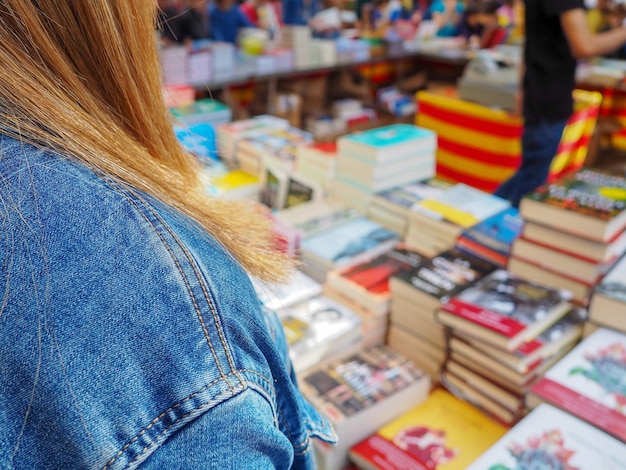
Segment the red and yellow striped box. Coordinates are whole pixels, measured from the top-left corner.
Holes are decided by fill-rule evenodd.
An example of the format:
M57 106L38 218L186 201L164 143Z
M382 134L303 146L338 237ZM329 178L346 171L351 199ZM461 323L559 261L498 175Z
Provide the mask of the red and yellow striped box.
M603 118L607 118L611 119L620 125L621 129L610 134L608 138L608 144L613 148L620 150L626 151L626 90L617 89L613 87L606 87L601 90L603 98L600 114Z
M437 161L437 176L446 180L465 183L485 191L492 192L504 181L514 173L520 162L521 150L522 119L505 111L492 108L457 98L453 88L437 91L419 91L416 96L418 107L416 125L436 131L438 138ZM551 168L550 180L565 172L580 167L584 163L589 143L598 115L601 97L598 93L576 90L574 94L576 110L567 125L558 151Z

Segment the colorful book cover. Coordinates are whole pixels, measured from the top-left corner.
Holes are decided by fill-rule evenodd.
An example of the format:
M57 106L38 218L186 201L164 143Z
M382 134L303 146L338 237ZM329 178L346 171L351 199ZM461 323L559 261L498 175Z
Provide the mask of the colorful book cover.
M397 234L364 217L352 219L338 225L332 226L327 229L304 239L301 244L301 248L339 267L357 256L365 254L383 244L392 244L398 241Z
M215 173L211 171L201 173L201 179L208 194L217 196L235 192L244 188L253 187L260 187L260 183L259 178L244 171L236 169L237 170L226 170Z
M304 374L301 380L312 390L314 404L335 423L341 421L368 408L414 383L424 377L424 372L417 368L414 363L398 353L384 346L376 346L361 351L344 359L333 361L321 368L312 370Z
M435 389L426 401L378 430L375 434L360 442L351 449L350 456L355 462L367 462L367 468L374 468L384 470L463 470L506 433L506 428L496 423L468 403L457 398L443 389Z
M461 252L455 249L450 249L432 258L425 258L421 264L413 269L400 271L394 274L393 277L444 302L457 293L481 279L496 268L491 264L470 255Z
M523 227L523 220L520 216L517 208L511 207L488 218L465 230L461 236L483 245L501 254L505 255L509 254L514 240L519 236Z
M287 208L313 200L317 189L312 185L308 184L302 180L290 177L287 184L287 188L285 206Z
M547 371L543 378L531 388L531 393L542 399L586 420L621 439L626 441L626 335L612 330L600 328L585 339L555 365Z
M436 220L445 220L461 227L468 228L510 207L510 202L491 194L461 183L457 183L436 198L423 200L414 205L413 210L420 212Z
M544 404L540 406L518 423L470 466L466 470L524 470L529 469L590 470L614 470L623 469L626 461L626 445L592 426L561 410Z
M193 154L202 162L218 161L219 157L217 151L216 137L214 128L211 124L203 123L190 125L185 127L174 126L174 131L177 138L185 150Z
M415 141L425 139L433 142L433 148L436 141L436 136L434 132L430 130L409 124L394 124L382 127L346 136L339 139L339 148L341 149L342 140L349 141L380 150Z
M439 197L445 189L449 188L451 184L433 178L427 180L411 183L379 192L374 196L389 202L395 205L408 209L418 202L426 199Z
M508 338L514 337L558 311L564 315L570 308L568 301L570 297L569 293L538 284L516 277L504 270L497 270L485 277L481 280L452 297L446 304L442 305L443 310L484 327Z
M595 289L596 292L610 298L626 303L626 256L622 256L611 269L602 279Z
M569 211L573 211L607 221L616 217L626 209L626 180L623 176L613 175L594 169L585 168L579 171L564 177L551 184L541 187L524 197Z

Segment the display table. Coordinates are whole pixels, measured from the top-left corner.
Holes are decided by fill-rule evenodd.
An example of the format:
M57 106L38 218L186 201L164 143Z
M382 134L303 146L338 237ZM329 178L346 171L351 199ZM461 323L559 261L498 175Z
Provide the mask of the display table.
M465 183L491 193L504 181L514 173L520 163L522 124L521 118L505 111L492 108L458 98L453 87L436 90L421 91L416 94L417 105L416 124L434 131L438 134L437 164L436 168L437 176L448 181ZM550 172L550 180L583 165L598 115L602 98L599 93L580 90L574 90L575 112L568 122Z

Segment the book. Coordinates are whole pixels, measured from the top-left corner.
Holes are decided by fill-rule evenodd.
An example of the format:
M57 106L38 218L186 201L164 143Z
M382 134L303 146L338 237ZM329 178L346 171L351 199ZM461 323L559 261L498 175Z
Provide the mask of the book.
M262 185L258 177L244 171L238 169L215 172L203 168L200 173L200 179L203 184L205 190L209 195L229 199L242 199L259 200L262 189Z
M525 221L521 236L525 239L536 242L571 253L593 262L606 263L613 261L623 255L626 251L626 231L621 232L614 240L605 243L586 239L572 234L543 225L538 224L530 221Z
M361 320L357 315L346 307L322 295L318 295L282 308L276 312L282 323L289 346L289 353L295 372L300 373L324 360L330 359L361 339Z
M322 285L311 278L299 270L294 270L291 274L287 282L283 284L278 284L265 282L253 277L251 279L256 292L262 304L271 310L278 310L289 306L309 298L316 296L322 292Z
M424 401L430 391L430 378L410 361L400 354L384 346L378 346L360 351L352 355L314 367L299 377L300 388L307 399L333 423L339 442L336 446L326 446L316 441L316 452L319 468L326 470L340 470L347 466L349 449L355 444L374 432L386 423L398 417Z
M388 314L391 295L389 284L389 278L395 273L416 267L421 262L423 257L415 252L399 246L377 257L365 261L349 268L330 271L325 279L327 283L343 293L348 297L365 306L378 315L384 315Z
M446 189L452 186L452 184L436 178L429 178L424 180L415 181L402 185L378 192L371 198L371 208L381 208L384 210L395 213L400 216L407 218L411 207L416 203L424 199L437 197Z
M394 124L341 137L337 141L337 149L339 154L350 155L367 161L386 162L404 159L411 155L418 154L422 151L431 151L434 156L436 148L436 134L430 130L409 124Z
M301 258L303 262L303 271L318 281L323 283L329 270L353 266L369 258L386 252L395 247L399 240L395 233L364 217L358 217L334 226L303 239L300 246Z
M392 323L388 326L387 337L387 345L413 361L419 367L429 374L436 381L445 358L445 349L437 341L428 327L421 330L419 334L407 330L400 325ZM435 332L434 334L443 338L443 332Z
M524 219L549 226L585 238L601 242L611 241L623 231L626 226L626 178L590 168L585 168L567 175L550 184L541 187L525 196L520 203L520 213Z
M615 470L623 468L626 457L626 446L617 440L571 415L549 405L543 405L525 417L469 466L466 470L513 470L531 468L545 468L569 470L580 469L592 469Z
M525 342L532 340L566 314L571 308L569 293L544 286L516 277L504 270L497 270L482 279L453 297L436 312L437 319L445 325L486 341L504 350L512 351L518 348Z
M532 281L556 289L567 291L572 295L571 301L579 305L584 306L588 305L589 299L593 289L594 285L590 283L584 282L564 274L553 271L549 268L538 265L513 256L508 259L507 270L518 277Z
M474 255L496 264L501 267L506 267L507 262L511 252L511 247L513 243L519 236L523 226L523 219L520 217L517 208L510 207L490 217L463 231L456 243L457 247Z
M626 333L626 256L623 256L611 269L595 288L589 306L589 319L597 324L616 329Z
M526 374L542 364L546 359L563 350L569 348L581 338L583 325L587 317L587 309L573 307L566 315L532 340L524 343L514 351L504 351L484 342L468 336L460 335L470 346L522 374Z
M599 328L548 370L541 379L533 385L527 398L528 406L532 408L543 402L557 406L572 414L621 439L626 441L626 334L604 328Z
M471 405L457 398L443 389L434 389L426 401L382 427L375 433L351 448L349 457L362 470L389 470L422 469L463 470L506 433L506 429L486 416Z

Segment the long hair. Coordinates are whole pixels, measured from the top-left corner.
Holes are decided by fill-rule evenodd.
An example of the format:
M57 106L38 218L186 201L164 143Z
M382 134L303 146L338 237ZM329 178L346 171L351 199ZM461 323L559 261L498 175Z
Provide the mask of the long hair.
M155 34L157 6L155 0L0 0L0 132L44 148L70 155L100 173L114 178L153 196L193 218L214 236L251 274L267 280L283 279L291 264L287 257L276 251L269 220L249 203L209 198L203 193L194 158L183 150L176 139L161 93L161 77Z

